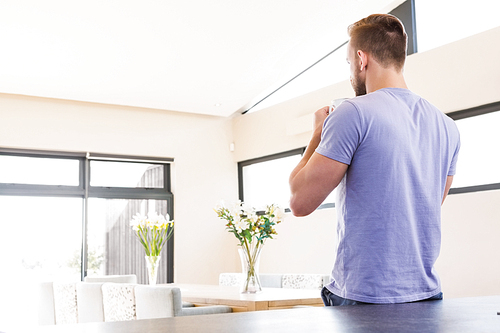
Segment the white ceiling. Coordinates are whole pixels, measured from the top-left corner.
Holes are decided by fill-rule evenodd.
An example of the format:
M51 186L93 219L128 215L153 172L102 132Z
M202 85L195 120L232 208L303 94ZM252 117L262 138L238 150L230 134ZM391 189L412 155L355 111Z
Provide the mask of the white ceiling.
M72 0L1 0L0 5L0 92L15 94L149 108L221 116L227 116L243 111L347 40L346 28L348 24L372 13L389 11L402 2L393 0L145 0Z

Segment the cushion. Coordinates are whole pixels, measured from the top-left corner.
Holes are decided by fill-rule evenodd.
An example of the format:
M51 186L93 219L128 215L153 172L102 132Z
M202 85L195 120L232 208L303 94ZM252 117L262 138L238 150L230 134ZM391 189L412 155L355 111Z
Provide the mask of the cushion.
M219 285L224 286L239 286L243 283L243 279L244 277L242 273L221 273L219 276Z
M283 274L282 286L283 288L294 289L321 289L323 286L323 275L319 274Z
M103 283L102 288L104 319L106 322L113 321L119 321L136 320L136 307L134 289L135 285L131 284L115 283Z
M53 282L54 297L54 301L55 319L56 324L70 324L78 322L77 303L76 283L69 283Z

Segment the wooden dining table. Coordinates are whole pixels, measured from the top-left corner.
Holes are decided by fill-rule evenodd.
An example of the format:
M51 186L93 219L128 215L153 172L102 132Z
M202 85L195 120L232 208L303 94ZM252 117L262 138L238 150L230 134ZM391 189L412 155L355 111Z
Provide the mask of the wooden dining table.
M301 306L324 306L320 294L320 290L302 289L266 288L262 288L262 292L251 294L245 294L241 293L239 287L212 285L184 284L175 283L170 285L180 288L183 301L193 303L197 306L216 305L226 305L231 307L234 312L241 312L280 309L286 309Z

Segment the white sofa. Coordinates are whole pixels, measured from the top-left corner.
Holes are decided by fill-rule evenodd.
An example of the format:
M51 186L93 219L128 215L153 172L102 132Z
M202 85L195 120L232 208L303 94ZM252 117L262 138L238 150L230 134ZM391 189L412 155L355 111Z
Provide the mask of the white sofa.
M179 288L162 285L153 286L136 284L101 282L87 282L67 283L47 282L40 284L39 313L39 325L45 325L129 320L159 318L232 312L231 307L220 305L201 307L182 307L181 293Z

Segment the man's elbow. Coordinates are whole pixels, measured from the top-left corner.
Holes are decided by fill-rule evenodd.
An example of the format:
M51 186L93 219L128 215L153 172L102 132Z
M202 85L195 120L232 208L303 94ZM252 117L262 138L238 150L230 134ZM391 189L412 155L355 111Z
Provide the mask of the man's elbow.
M290 201L290 209L293 215L297 217L302 217L306 216L310 214L314 211L316 207L310 207L312 206L305 204L307 203L303 200L297 200L292 197Z

